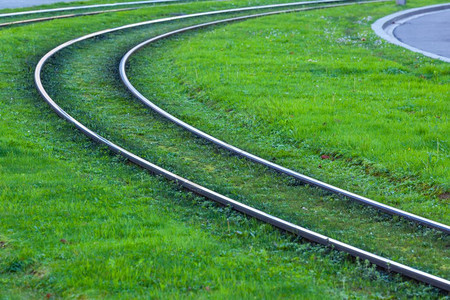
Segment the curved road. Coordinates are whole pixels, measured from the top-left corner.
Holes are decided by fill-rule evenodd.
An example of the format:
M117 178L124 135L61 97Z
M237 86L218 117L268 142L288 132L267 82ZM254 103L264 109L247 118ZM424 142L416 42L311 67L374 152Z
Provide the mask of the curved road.
M393 32L394 36L402 42L418 49L445 57L450 58L450 9L446 9L441 11L430 13L413 18L398 26Z

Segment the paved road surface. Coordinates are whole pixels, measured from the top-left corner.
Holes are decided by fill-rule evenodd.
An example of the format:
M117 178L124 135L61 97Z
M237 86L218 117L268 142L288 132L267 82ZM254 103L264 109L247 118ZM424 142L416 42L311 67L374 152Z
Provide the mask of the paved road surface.
M48 4L60 2L67 2L76 1L74 0L0 0L0 9L11 8L28 7L38 5Z
M439 12L427 14L423 16L412 19L399 26L394 31L394 36L404 43L419 49L446 57L450 58L450 8Z

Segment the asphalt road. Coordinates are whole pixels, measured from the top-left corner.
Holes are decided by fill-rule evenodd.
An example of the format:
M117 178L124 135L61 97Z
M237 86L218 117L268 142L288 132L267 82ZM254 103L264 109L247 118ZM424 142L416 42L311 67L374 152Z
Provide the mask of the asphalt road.
M427 14L423 16L412 19L397 27L393 32L396 38L404 43L419 49L446 57L450 58L450 8L439 12Z
M38 5L48 4L60 2L71 2L76 0L0 0L0 9L10 8L14 8L27 7Z

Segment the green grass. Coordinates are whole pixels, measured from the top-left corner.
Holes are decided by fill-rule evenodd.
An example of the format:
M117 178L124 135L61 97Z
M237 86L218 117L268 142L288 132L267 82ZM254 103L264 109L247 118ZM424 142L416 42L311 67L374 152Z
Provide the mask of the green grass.
M347 138L354 137L353 143L364 148L357 135L362 133L360 128L377 127L384 129L391 123L399 124L398 120L377 118L372 125L361 121L362 109L370 111L371 107L350 107L353 91L343 88L338 91L346 94L346 105L334 107L339 111L326 116L326 110L333 110L326 106L326 101L316 95L306 99L293 97L291 106L284 105L288 96L277 105L276 98L287 93L295 95L310 89L317 89L315 85L319 79L324 83L323 74L308 80L312 75L300 69L289 74L302 84L293 84L289 78L274 82L268 80L269 75L276 76L291 65L287 64L277 72L278 64L263 66L272 69L268 74L249 67L264 64L261 53L268 59L275 56L283 62L283 55L261 50L237 51L224 63L231 51L224 51L224 40L220 35L225 34L229 43L234 43L232 37L235 27L244 38L242 44L255 36L254 27L281 22L279 18L286 18L288 23L300 27L322 28L323 24L311 24L311 18L319 23L333 16L321 17L326 12L333 12L337 15L342 15L346 8L336 9L266 18L226 26L203 34L180 38L143 51L132 57L130 71L132 82L152 100L184 120L218 137L287 166L318 178L366 195L395 206L448 223L448 202L445 198L448 161L448 153L445 146L447 138L444 133L448 126L445 103L448 77L445 72L446 65L400 50L402 56L410 54L410 59L418 58L435 65L444 75L429 83L422 83L436 99L426 108L434 111L422 118L405 120L405 132L410 127L419 126L423 130L427 122L434 122L440 143L439 151L432 146L428 149L413 149L431 152L440 159L433 167L437 174L427 177L432 167L420 169L421 158L413 156L406 158L416 163L417 172L409 171L391 166L396 163L384 158L394 155L385 151L373 159L364 152L349 148L323 148L326 141L340 145L339 140L334 141L332 137L339 134L344 137L345 132L338 131L339 124L353 122ZM340 166L358 169L360 173L372 175L370 180L382 180L389 190L392 184L394 190L383 192L386 188L373 183L360 185L365 176L342 178ZM389 142L382 136L373 134L371 130L363 133L369 143L385 143L386 147L395 148L395 141ZM396 7L381 5L370 5L375 15L389 14ZM337 92L332 86L348 82L347 75L329 80L334 84L323 88ZM283 119L272 113L275 109L281 111L297 109L296 114ZM383 44L382 49L395 56L399 49L391 45ZM272 89L266 97L253 97L251 93L258 93L258 82L265 93ZM295 133L301 130L310 135L309 140L296 138ZM351 60L356 57L353 52L349 57L338 51L340 60ZM369 81L368 77L352 75L351 83L362 80ZM309 127L290 127L294 121L308 123ZM407 136L424 144L428 136ZM300 101L308 110L308 114L303 114L298 109ZM329 44L327 39L317 46L324 51L332 51L323 47ZM254 61L245 61L242 57L246 55L259 57ZM408 89L397 86L397 90L390 93L407 93ZM323 120L317 119L316 106L323 115ZM370 38L374 38L368 28L369 24L365 22L365 29ZM355 113L359 118L351 118L345 108ZM263 43L254 43L248 49L262 47ZM234 78L245 72L239 85ZM312 40L306 42L296 41L295 45L312 44ZM296 64L306 60L299 55L295 59ZM401 135L396 140L407 143L407 139ZM367 56L368 50L361 50L361 57ZM414 191L419 194L411 197L406 194ZM364 17L356 15L354 24ZM321 127L335 127L334 132ZM443 112L437 112L433 106L440 107ZM331 159L321 159L321 155L328 155ZM319 124L319 129L314 130L314 122ZM164 54L157 50L164 45ZM245 28L250 28L251 33L245 33ZM344 51L351 51L352 46L348 46ZM435 93L434 89L441 91L443 95ZM360 6L361 11L370 6ZM375 92L369 89L365 92L369 94ZM328 125L330 117L336 118ZM377 85L374 90L382 91ZM390 95L392 103L395 95ZM212 39L217 43L209 44ZM161 89L154 85L162 85ZM211 74L209 81L207 74Z
M115 3L130 2L135 2L135 0L83 0L85 1L62 2L37 6L20 8L8 9L4 9L0 10L1 13L7 13L12 12L45 9L58 8L80 6L88 5L105 4ZM267 0L263 1L255 0L235 0L231 1L217 1L219 5L229 5L234 7L237 6L246 6L263 4L278 3L282 3L293 2L295 1L285 0L280 1L272 0ZM183 5L190 2L199 2L200 4L203 2L208 2L210 1L196 0L185 0L185 1L161 3L133 5L128 6L131 7L145 7L173 5ZM92 9L83 9L74 11L75 12L84 12ZM33 16L38 16L55 15L53 14L47 14L43 14L35 15ZM204 4L204 8L205 7L211 6L211 2L208 4ZM104 8L105 10L110 9L114 9L114 7ZM13 18L5 18L5 20L13 20ZM119 6L115 8L123 8L126 6ZM65 14L69 13L66 10ZM226 3L219 3L224 2Z
M102 11L130 8L151 8L157 6L176 6L181 4L179 3L167 3L143 4L139 6L135 5L127 6L107 7L101 8L89 8L73 10L50 12L20 16L16 16L0 18L0 24L18 21L27 20L32 20L38 18L44 18L63 15L79 14ZM26 8L8 9L1 10L2 13L22 11L33 10L59 8L77 6L99 4L113 3L117 3L122 2L120 1L116 2L106 1L96 1L88 0L90 1L72 2L58 3L38 6L30 8ZM184 1L181 3L198 2L202 2L200 1ZM121 1L123 2L129 2L131 1ZM22 26L20 25L12 25L15 26Z
M364 262L356 261L343 254L298 239L193 195L162 179L148 174L90 141L53 113L34 90L31 73L39 58L57 44L89 32L167 14L172 8L162 8L59 21L12 28L2 31L0 78L0 203L0 289L2 298L40 298L44 297L109 298L153 297L158 298L356 298L446 297L437 290L393 274L382 272ZM117 63L124 51L145 37L197 22L193 20L129 31L85 42L58 55L45 70L45 83L56 100L74 116L109 138L154 162L227 195L309 228L422 269L448 278L447 236L384 215L293 181L216 149L150 113L133 99L118 80ZM356 189L415 210L435 219L447 220L446 208L435 197L413 187L420 181L392 182L389 178L366 173L366 168L345 160L321 161L315 152L302 151L282 135L267 134L255 147L281 161L315 171L318 163L322 165L319 175L324 177L331 169L342 168L337 180L352 182ZM132 77L147 83L148 92L163 100L173 99L171 107L212 129L217 129L228 138L255 140L259 133L264 133L257 118L250 119L243 113L227 114L195 101L196 92L181 84L175 67L170 65L172 49L178 42L172 41L151 49L152 61L146 56L134 62L146 67ZM180 5L177 11L188 12L208 8L201 4Z
M361 160L366 164L376 166L380 171L396 177L416 178L443 192L448 189L449 175L449 143L448 100L450 96L450 70L447 63L432 60L383 42L371 31L370 24L377 18L390 11L373 9L367 12L364 4L358 10L358 15L351 9L332 10L273 17L224 27L185 41L166 57L177 64L179 80L192 90L201 90L205 96L199 100L220 110L230 110L258 119L268 132L278 132L298 145L332 157ZM395 11L395 5L391 5L390 13Z
M146 4L126 6L95 8L89 8L74 10L69 10L61 12L51 12L19 16L6 17L0 18L0 24L25 20L31 20L37 18L44 18L63 15L78 14L119 9L132 8L145 8L154 10L155 7L170 7L168 11L168 15L176 14L185 7L185 3L192 3L193 6L198 8L209 7L216 10L242 7L247 6L255 6L259 5L288 2L293 2L289 0L278 1L276 0L267 0L263 1L253 0L217 1L215 4L210 3L205 5L203 0L185 0L187 1ZM12 9L6 9L0 10L1 13L5 13L21 11L45 9L69 7L75 6L112 3L127 2L132 2L130 1L117 1L105 0L101 1L91 0L86 1L66 2L43 5L32 7ZM11 25L14 26L24 26L22 25Z

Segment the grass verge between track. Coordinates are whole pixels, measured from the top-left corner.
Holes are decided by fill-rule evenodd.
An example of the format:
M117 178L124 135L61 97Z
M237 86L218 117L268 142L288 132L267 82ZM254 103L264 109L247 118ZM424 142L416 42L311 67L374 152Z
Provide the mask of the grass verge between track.
M50 47L72 37L126 21L131 22L143 17L144 13L130 12L116 15L109 15L8 29L7 43L3 44L2 89L0 138L1 216L0 281L6 296L53 297L127 297L149 295L162 298L173 297L228 297L243 298L252 297L327 298L385 296L438 296L437 291L378 271L362 263L355 263L338 253L296 241L269 227L197 198L114 157L86 139L53 114L34 91L31 72L36 62ZM152 156L175 168L179 154L188 149L180 148L179 142L189 145L190 137L157 120L152 125L151 131L135 121L149 122L147 113L136 104L131 111L124 110L125 104L130 102L115 76L114 61L103 62L95 67L80 48L58 57L63 64L55 62L57 82L51 81L53 92L61 92L67 86L65 104L85 115L94 100L111 105L98 108L115 114L94 115L94 110L86 119L101 129L120 128L128 113L143 119L133 119L135 134L132 140ZM264 170L245 171L246 164L236 158L231 166L225 159L221 164L230 168L238 183L242 171L259 179ZM209 179L208 171L217 167L210 163L201 171L194 170L201 162L192 161L192 165L183 167L181 172L192 172L205 182ZM84 50L100 60L102 51L118 56L117 48L107 51L99 45L94 51ZM203 152L201 143L184 160ZM85 61L81 75L73 67ZM211 185L223 185L215 173ZM211 159L220 162L220 156L210 151ZM414 232L399 222L400 231ZM339 200L326 197L320 199L338 204ZM292 184L290 193L298 193L299 188ZM156 143L145 149L143 143L152 141ZM430 231L426 230L418 234L436 236ZM264 176L266 183L273 179L270 174ZM80 99L70 99L73 93L80 95ZM115 136L121 139L126 132L119 132ZM65 30L53 33L65 23ZM359 208L355 207L351 213L357 215ZM231 186L231 193L240 193ZM263 192L255 197L268 196ZM115 105L119 98L121 107ZM91 76L82 79L84 73Z
M449 173L448 108L450 77L448 64L430 59L388 44L372 33L369 25L377 18L395 10L395 5L385 4L392 9L369 9L364 5L350 9L345 8L266 18L225 27L182 41L161 63L176 64L175 75L184 85L193 98L207 105L231 114L239 113L257 121L261 127L290 139L301 148L306 148L334 159L345 159L366 165L375 172L398 179L405 178L423 182L427 188L431 187L436 194L448 192Z

